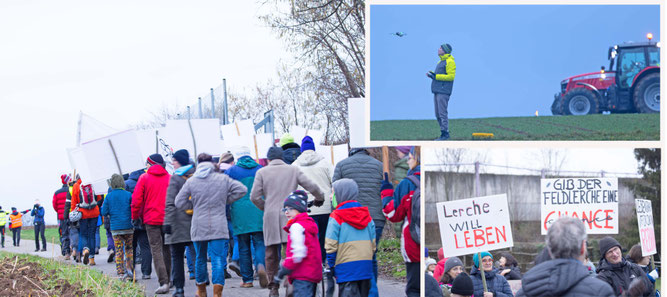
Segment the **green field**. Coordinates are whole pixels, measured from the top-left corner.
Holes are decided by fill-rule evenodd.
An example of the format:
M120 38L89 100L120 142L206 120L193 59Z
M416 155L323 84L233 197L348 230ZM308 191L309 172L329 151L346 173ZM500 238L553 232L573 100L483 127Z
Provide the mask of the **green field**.
M607 115L598 114L582 116L551 116L529 117L511 117L460 119L451 119L449 123L451 140L472 140L472 133L494 133L494 140L649 140L656 141L660 140L660 114L613 114ZM394 140L432 140L438 137L440 133L438 123L434 120L387 120L385 121L371 121L371 133L370 137L371 141Z

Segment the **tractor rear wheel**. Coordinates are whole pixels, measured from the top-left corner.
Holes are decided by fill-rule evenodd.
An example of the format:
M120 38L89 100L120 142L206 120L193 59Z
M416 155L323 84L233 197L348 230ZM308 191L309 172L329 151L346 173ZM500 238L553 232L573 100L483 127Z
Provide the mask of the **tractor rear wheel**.
M567 115L578 115L595 114L600 112L599 101L596 95L591 91L585 88L577 88L573 89L565 95L561 104L561 113Z
M633 97L636 110L642 113L656 113L660 112L660 77L659 73L654 73L646 76L639 81L635 87Z

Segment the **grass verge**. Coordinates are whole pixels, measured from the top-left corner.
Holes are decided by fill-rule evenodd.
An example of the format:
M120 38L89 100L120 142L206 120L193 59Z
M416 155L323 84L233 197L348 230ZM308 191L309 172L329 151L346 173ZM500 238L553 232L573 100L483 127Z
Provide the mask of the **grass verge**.
M42 270L42 282L47 286L44 290L57 290L62 284L63 280L83 290L87 290L95 294L91 296L144 296L143 289L131 282L124 282L114 278L104 275L102 272L79 265L71 265L59 261L26 254L17 254L0 251L0 258L4 259L7 258L22 260L38 264Z
M378 266L378 272L381 276L405 282L406 280L406 266L400 250L400 240L396 238L382 238L378 246L377 256Z

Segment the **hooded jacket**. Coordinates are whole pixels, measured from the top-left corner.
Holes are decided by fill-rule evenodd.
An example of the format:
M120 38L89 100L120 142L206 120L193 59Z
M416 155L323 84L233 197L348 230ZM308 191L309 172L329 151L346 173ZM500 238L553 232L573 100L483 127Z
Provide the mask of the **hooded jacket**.
M435 79L432 80L431 89L432 93L437 93L450 95L452 92L453 84L455 76L456 68L455 62L453 56L450 54L446 54L441 56L440 57L440 61L437 65L434 72L435 74Z
M589 275L587 268L579 261L575 259L556 259L544 262L534 267L523 276L522 283L522 287L517 293L516 297L560 297L589 296L610 297L615 296L610 286L602 281Z
M496 268L493 268L493 270L489 272L485 271L485 277L487 285L488 291L494 293L494 297L509 297L514 296L512 292L511 288L507 280L502 276L498 272ZM481 277L481 273L479 269L475 266L473 266L470 275L473 282L474 292L473 296L483 296L483 285Z
M250 200L250 191L240 199L232 203L230 210L231 221L233 225L234 233L236 235L244 234L254 232L263 232L263 217L264 213L253 204ZM248 189L252 189L257 171L263 167L248 156L244 156L237 160L236 164L224 172L230 177L242 183Z
M412 222L412 195L417 188L415 184L406 177L397 185L395 189L386 189L382 191L382 202L384 206L382 210L388 220L395 223L403 221L402 225L401 242L401 251L405 262L411 262L416 263L420 261L420 255L421 249L419 243L414 241L410 233L409 227ZM419 178L420 174L419 166L409 173Z
M264 244L268 246L287 242L287 233L283 231L282 226L286 226L287 220L285 214L281 211L285 197L289 196L299 185L315 196L319 200L324 200L324 196L318 186L309 178L302 173L297 167L288 165L282 159L274 159L269 162L269 165L258 170L256 173L250 197L250 199L257 208L264 211L263 222L263 228Z
M228 225L227 221L226 206L243 197L247 192L247 188L239 182L232 179L227 175L215 172L215 167L213 163L209 162L200 162L193 176L187 180L175 198L175 204L176 208L182 211L192 208L193 210L192 222L190 231L191 241L207 241L221 239L229 239Z
M334 185L334 190L338 204L335 210L331 213L326 231L325 244L328 265L335 268L336 282L339 283L369 279L373 278L373 256L376 249L375 242L376 235L374 223L366 207L355 200L359 192L351 179L344 179Z
M436 279L439 283L444 273L444 266L447 260L448 259L444 257L444 252L442 246L438 251L437 253L438 257L438 261L433 275L435 279Z
M102 208L102 215L109 218L110 229L111 231L134 229L131 220L131 204L132 194L122 188L112 189L106 196Z
M290 284L295 280L303 280L315 283L322 281L322 258L320 252L320 247L318 237L318 229L314 220L309 217L307 213L299 213L297 216L287 222L287 225L283 228L289 235L285 252L286 257L283 263L284 267L293 271L288 277Z
M192 165L187 165L178 168L171 177L169 183L167 190L164 225L171 225L171 234L165 234L165 244L171 244L191 242L190 234L192 215L187 214L185 211L177 209L175 205L175 198L185 183L187 179L191 178L195 172L195 167Z
M308 214L312 216L315 215L330 214L332 210L331 199L330 199L333 170L333 166L320 155L313 150L306 150L300 155L292 165L297 167L320 188L324 196L324 204L320 207L311 207L311 212ZM308 193L309 202L315 199L311 193ZM304 190L300 186L299 189Z
M144 169L140 169L130 173L129 176L128 180L125 181L126 189L128 192L133 193L137 183L140 177L146 172Z
M301 153L301 149L299 145L293 142L285 144L281 147L284 151L283 152L283 160L286 164L290 165L299 157Z
M69 188L67 184L63 184L63 186L54 193L52 202L53 208L57 213L59 221L65 220L64 216L63 215L68 193L69 193Z
M142 219L144 224L153 225L163 225L164 219L166 194L169 183L170 175L163 166L157 164L152 166L148 169L147 174L141 175L137 183L132 196L132 202L131 206L132 212L132 219Z
M600 261L597 270L597 274L595 277L609 284L613 290L615 295L620 296L623 292L627 291L630 284L635 278L640 277L646 286L645 292L643 296L650 296L654 288L653 283L648 278L642 269L637 265L628 261L622 256L621 262L616 264L610 264L604 257Z
M369 155L365 149L353 149L349 157L337 163L334 171L333 182L343 178L348 178L353 180L358 184L359 194L356 200L362 205L368 207L370 214L373 219L376 226L384 226L386 219L382 212L382 201L380 197L380 188L383 177L382 168L382 163Z

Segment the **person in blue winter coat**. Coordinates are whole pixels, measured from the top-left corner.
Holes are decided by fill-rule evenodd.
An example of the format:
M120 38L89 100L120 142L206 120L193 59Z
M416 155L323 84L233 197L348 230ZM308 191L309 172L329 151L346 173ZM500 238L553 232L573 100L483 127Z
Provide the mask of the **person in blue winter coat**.
M102 211L101 215L109 218L110 231L112 235L115 249L115 259L117 275L122 278L133 279L134 268L133 251L132 245L134 229L131 220L131 193L125 190L125 186L122 176L118 174L113 174L111 178L111 186L112 190L106 196L102 207Z
M474 265L471 270L471 277L473 281L474 291L474 296L487 297L512 297L514 296L507 280L501 275L499 273L497 269L493 267L493 257L490 253L485 251L480 253L482 260L478 259L478 254L474 254L473 259ZM484 270L487 287L487 292L484 292L481 273L479 268L481 266Z
M31 216L35 217L33 223L34 224L35 240L36 247L35 252L40 251L39 246L39 240L41 234L42 243L43 243L41 251L46 251L46 244L47 246L45 235L45 223L44 218L45 210L41 205L39 200L35 200L34 206L31 212Z

